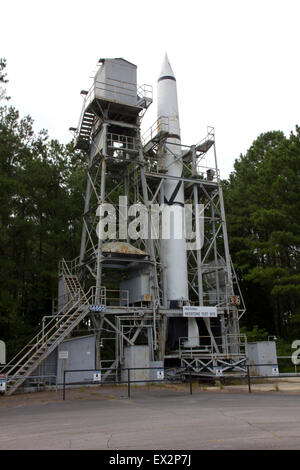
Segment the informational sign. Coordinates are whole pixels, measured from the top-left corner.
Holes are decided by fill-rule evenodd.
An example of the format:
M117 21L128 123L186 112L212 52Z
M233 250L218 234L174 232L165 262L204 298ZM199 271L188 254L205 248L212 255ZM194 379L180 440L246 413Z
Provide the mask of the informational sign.
M221 366L216 366L215 369L216 376L222 376L223 374L223 370Z
M95 372L93 375L93 381L96 382L101 382L101 372L97 371L99 372Z
M277 376L279 375L279 371L278 366L273 366L272 369L272 374L273 376Z
M6 389L6 376L4 375L0 375L0 393L3 394L5 393Z
M91 305L90 308L91 311L100 312L98 311L102 312L100 311L105 312L106 310L106 306L104 305Z
M59 351L59 359L68 359L68 351L65 351L61 350L63 351Z
M199 306L184 306L183 309L183 316L186 317L200 317L204 318L209 317L217 317L217 307Z
M157 379L162 380L164 379L164 370L162 369L158 370L157 371Z

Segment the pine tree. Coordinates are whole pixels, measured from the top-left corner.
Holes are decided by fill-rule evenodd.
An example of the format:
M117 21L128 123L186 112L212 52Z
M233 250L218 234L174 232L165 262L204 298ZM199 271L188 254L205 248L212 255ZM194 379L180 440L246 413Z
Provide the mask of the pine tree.
M290 335L292 323L299 322L300 277L299 260L300 238L300 135L298 126L295 133L286 138L282 132L276 131L263 134L258 137L245 155L241 155L234 165L234 170L230 176L229 181L224 183L224 191L227 210L227 219L232 256L244 289L248 311L247 319L250 327L256 324L278 335Z

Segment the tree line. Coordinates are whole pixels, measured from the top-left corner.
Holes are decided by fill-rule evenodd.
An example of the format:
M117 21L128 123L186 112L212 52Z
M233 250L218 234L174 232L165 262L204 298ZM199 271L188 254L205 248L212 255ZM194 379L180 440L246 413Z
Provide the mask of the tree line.
M241 155L235 162L234 169L224 184L224 195L229 236L230 250L245 300L248 313L245 317L245 326L251 329L256 326L275 336L290 341L299 337L300 319L300 154L300 129L298 125L288 138L280 131L272 131L261 134L253 143L245 155Z
M64 145L50 138L45 130L35 133L33 129L33 120L30 116L20 117L18 110L11 106L5 88L8 81L5 73L6 61L0 58L0 283L0 338L7 343L8 356L15 354L40 328L40 322L43 316L51 313L52 299L57 296L58 263L61 258L72 259L79 254L86 175L87 160L85 154L74 150L71 143ZM287 138L282 131L272 131L261 134L253 143L247 152L236 159L233 170L228 179L223 182L223 186L230 250L248 313L243 317L242 330L247 331L251 339L263 332L263 336L276 335L288 341L296 338L300 324L300 129L297 125L295 129Z
M29 116L21 118L18 111L9 104L4 86L7 81L5 71L6 62L2 59L0 63L0 95L2 102L0 108L0 285L0 336L7 344L7 356L14 354L40 329L40 322L43 316L51 313L53 298L57 297L57 288L58 262L63 257L71 259L77 256L81 233L81 217L83 205L83 197L86 175L84 154L74 151L71 144L63 145L56 140L51 140L45 130L35 133L33 127L33 119Z

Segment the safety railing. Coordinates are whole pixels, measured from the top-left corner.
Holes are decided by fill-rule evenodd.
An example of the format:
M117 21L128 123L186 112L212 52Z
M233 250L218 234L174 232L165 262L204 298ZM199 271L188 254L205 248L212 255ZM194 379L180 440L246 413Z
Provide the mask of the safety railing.
M122 289L109 289L104 286L97 287L93 285L89 290L90 302L92 306L95 305L118 306L129 307L129 291ZM78 273L79 261L79 257L73 260L69 261L62 259L59 264L59 272L63 275L75 275Z
M53 375L31 375L26 379L22 385L22 390L24 394L28 389L32 388L36 391L43 391L48 385L52 390L55 386L56 396L56 401L58 398L58 384L56 375L52 374ZM4 382L1 391L4 394L6 390L6 378L4 375L1 380ZM16 380L22 376L15 376Z
M59 261L59 272L60 274L77 275L79 266L80 264L80 257L77 257L72 260L70 260L66 261L64 258Z
M78 123L77 127L75 131L75 142L79 135L82 123L86 108L86 96L85 94L84 101L82 107L81 112Z
M148 107L153 98L153 93L151 85L144 84L138 87L133 83L129 83L124 81L114 80L114 84L95 80L94 83L86 96L84 105L86 110L95 98L108 100L116 103L125 104L132 106L138 106L142 103L144 107Z
M210 166L206 166L197 164L197 175L198 179L202 179L207 182L210 182L217 183L220 177L220 173L219 169L213 168Z
M245 371L239 375L235 375L223 373L222 368L216 366L214 374L195 374L191 368L181 367L171 368L167 368L163 366L149 367L141 367L121 368L117 383L120 385L127 385L128 397L130 399L132 392L131 385L141 385L179 382L188 384L188 392L193 395L193 384L196 380L198 384L204 383L208 380L214 379L224 384L228 381L234 381L239 380L246 381L248 388L248 393L252 392L253 381L256 379L281 379L293 377L296 378L300 377L300 373L292 374L279 373L278 364L274 363L251 364L247 363L245 367ZM67 387L71 388L78 385L94 385L103 386L116 384L116 380L107 380L103 381L103 377L109 368L102 368L100 369L66 369L64 373L62 386L63 392L63 400L66 400L66 391ZM69 382L66 380L69 373L81 373L84 372L91 372L91 380L79 381L81 380ZM262 368L266 366L271 373L262 375L253 375L250 368L258 366Z
M81 303L88 304L91 298L92 287L84 298L78 299L75 303L72 298L67 305L56 315L49 319L49 320L35 336L16 354L5 366L0 369L0 373L12 375L16 372L17 368L21 368L33 354L39 350L42 346L46 345L51 338L63 323L72 316L72 313Z
M121 307L119 306L128 307L129 305L129 291L122 289L107 289L104 285L99 288L94 285L91 289L91 295L90 299L91 305L91 310L101 310L100 306L104 307L109 306L116 306Z
M237 354L238 355L247 355L247 339L245 334L237 335L230 334L218 337L206 336L182 337L179 338L179 351L180 355L188 355L192 356L198 354L216 355L216 346L219 351L219 354L228 356Z
M39 348L39 346L44 344L45 338L45 333L49 326L56 326L59 316L63 317L63 308L57 315L52 317L49 321L23 348L4 366L0 369L0 373L12 373L16 368L21 366L32 353ZM72 301L70 300L66 307L71 305Z
M107 144L109 148L114 150L116 152L120 151L137 152L139 148L139 143L137 139L131 136L125 135L123 134L121 135L113 133L108 133L107 136Z
M121 368L121 376L118 380L118 385L127 384L128 392L128 398L130 398L131 392L131 384L163 383L162 382L178 380L166 375L167 370L162 365L157 367L149 367ZM116 383L115 380L111 380L103 382L102 379L105 372L110 370L110 368L103 368L101 369L68 369L64 370L63 379L62 387L63 391L63 401L66 397L66 390L67 386L73 387L77 385L111 385ZM73 373L74 374L83 372L91 374L91 380L66 382L67 374ZM137 379L132 375L135 371L136 376L141 372L142 377ZM182 370L179 367L178 370Z
M234 304L231 300L233 296L222 293L218 293L216 290L212 290L209 292L203 293L203 306L215 306L220 309L225 307L229 305L234 305L239 306L238 302ZM219 270L220 272L220 267L215 270L210 268L209 269L210 271L209 276L214 280L216 276L216 271ZM190 301L190 306L199 306L199 301ZM205 264L202 271L204 276L208 275L205 271ZM224 269L224 267L221 268Z
M141 140L144 147L149 141L151 141L161 133L161 132L168 133L169 129L169 117L167 116L162 116L154 122L143 134L141 137Z
M137 95L139 100L147 100L149 103L153 101L153 89L152 85L147 84L143 84L137 87Z
M282 373L279 369L278 362L271 363L262 363L254 364L246 363L244 373L237 374L227 373L226 368L216 366L213 373L198 374L188 367L174 367L170 368L162 366L146 367L103 367L103 363L114 362L112 361L101 361L99 369L65 369L63 375L63 380L60 384L55 375L42 375L30 376L26 379L25 386L28 385L28 380L32 380L32 386L36 380L37 387L49 384L49 378L54 379L56 390L56 397L59 388L63 390L63 400L66 400L66 390L80 385L88 386L92 385L96 386L123 385L127 385L128 395L130 399L132 391L131 385L141 385L167 383L184 383L188 384L189 393L193 394L193 385L196 381L198 385L209 383L214 379L216 384L220 383L234 385L237 380L245 381L248 386L248 392L251 393L256 380L259 379L260 383L269 383L269 379L276 380L296 378L300 378L300 373ZM88 373L89 377L85 378L85 380L75 379L76 375L83 372ZM254 370L259 368L266 371L258 375ZM291 365L287 363L283 363L280 367L287 367ZM70 380L69 373L73 373L73 380ZM5 382L5 376L1 376L1 380ZM109 376L108 371L113 371L113 374ZM238 382L238 385L243 385L243 383ZM261 381L266 378L266 382Z
M213 127L209 126L207 128L207 135L199 142L195 145L196 151L198 155L202 155L206 153L211 147L213 144L215 140L215 130Z
M122 103L130 104L135 107L137 103L137 90L135 84L125 82L117 80L114 80L115 84L110 84L106 82L95 80L86 97L86 108L90 105L95 98L103 99Z

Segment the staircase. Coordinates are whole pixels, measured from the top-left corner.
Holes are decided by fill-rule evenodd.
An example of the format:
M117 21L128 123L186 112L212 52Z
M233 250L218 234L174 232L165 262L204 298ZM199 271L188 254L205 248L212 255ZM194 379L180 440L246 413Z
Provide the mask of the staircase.
M64 277L65 284L73 300L78 300L84 293L77 276L69 274L65 274Z
M80 125L78 133L76 137L75 145L75 149L77 149L88 150L90 145L90 139L93 126L94 122L95 115L93 113L86 111L84 111L82 115L82 119L80 121Z
M6 394L11 396L50 354L74 329L85 317L90 310L90 304L93 300L93 292L92 288L85 294L76 275L72 275L65 262L62 270L67 288L71 297L68 303L55 315L51 318L47 324L10 362L10 363L0 370L1 374L6 374Z
M168 136L169 130L169 118L162 116L143 134L142 139L143 151L146 155L153 156L153 152L154 147L158 145L162 139Z

